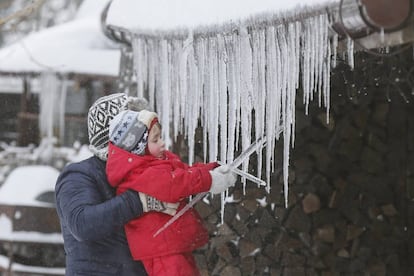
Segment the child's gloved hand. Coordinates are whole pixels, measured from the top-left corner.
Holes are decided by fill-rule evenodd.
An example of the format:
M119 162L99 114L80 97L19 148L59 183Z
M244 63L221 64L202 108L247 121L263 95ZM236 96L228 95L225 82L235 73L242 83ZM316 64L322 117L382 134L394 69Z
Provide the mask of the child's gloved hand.
M232 172L227 165L223 165L218 167L211 171L210 172L212 179L211 187L209 191L213 194L218 194L223 192L229 188L229 187L234 186L237 178L235 173Z
M163 202L153 197L143 193L139 192L139 196L143 207L143 211L145 212L154 211L160 212L173 216L176 214L179 203L175 203Z
M217 167L214 170L223 174L228 173L230 169L228 165L221 165Z

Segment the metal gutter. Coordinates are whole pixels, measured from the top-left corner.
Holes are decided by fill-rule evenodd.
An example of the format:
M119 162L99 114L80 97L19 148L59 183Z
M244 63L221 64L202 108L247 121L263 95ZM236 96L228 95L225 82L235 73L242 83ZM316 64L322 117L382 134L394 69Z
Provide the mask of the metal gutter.
M332 35L339 34L339 41L345 40L348 36L357 41L356 50L366 48L368 49L399 45L414 41L413 12L413 0L340 0L339 4L322 9L306 10L298 15L298 13L290 17L281 19L269 18L257 19L261 21L260 25L273 24L278 23L282 24L287 22L300 20L321 13L329 13L331 20ZM105 24L107 14L110 6L110 2L102 13L101 20L101 24L105 35L109 38L115 41L126 45L131 46L132 37L139 34L127 29L115 26ZM226 26L224 27L234 31L234 26Z

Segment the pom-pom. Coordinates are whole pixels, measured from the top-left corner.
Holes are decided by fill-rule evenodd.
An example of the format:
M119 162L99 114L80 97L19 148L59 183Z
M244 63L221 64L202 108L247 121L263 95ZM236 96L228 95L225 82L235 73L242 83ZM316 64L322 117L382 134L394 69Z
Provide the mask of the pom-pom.
M133 97L129 96L127 102L127 109L134 111L140 111L145 109L146 110L150 110L149 104L147 100L144 98Z

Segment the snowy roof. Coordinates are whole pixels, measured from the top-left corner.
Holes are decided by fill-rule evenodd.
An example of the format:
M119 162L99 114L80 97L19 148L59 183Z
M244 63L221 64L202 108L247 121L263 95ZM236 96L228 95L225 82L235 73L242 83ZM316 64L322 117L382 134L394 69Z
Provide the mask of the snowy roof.
M109 1L85 1L85 5L81 6L78 14L75 20L33 33L9 46L0 49L0 73L15 73L19 74L30 73L38 73L49 70L61 73L89 74L93 75L118 76L120 53L119 47L106 37L102 31L100 21L100 12L104 6ZM98 2L94 6L91 2ZM92 11L92 14L87 12L87 10Z
M150 1L128 0L113 0L109 9L106 24L131 31L135 33L145 32L144 33L171 31L186 28L203 27L237 22L249 19L257 15L275 15L292 11L296 11L296 13L305 12L311 9L323 9L335 3L339 3L339 0L309 0L305 1L301 0L277 1L273 0L213 0L206 1L188 0L154 0Z

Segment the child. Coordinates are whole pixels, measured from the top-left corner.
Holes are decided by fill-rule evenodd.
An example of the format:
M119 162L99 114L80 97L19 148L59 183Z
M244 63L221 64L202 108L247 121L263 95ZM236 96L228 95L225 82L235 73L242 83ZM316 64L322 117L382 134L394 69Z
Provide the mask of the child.
M111 185L117 188L117 195L131 189L148 194L162 201L174 203L180 202L179 210L186 205L186 198L191 195L207 191L219 193L231 186L236 180L234 174L228 173L220 173L220 169L212 170L219 165L215 162L204 164L200 163L190 166L182 162L178 156L166 150L165 145L161 137L161 129L156 113L145 110L138 112L127 110L119 113L110 123L109 135L110 139L108 158L106 168L108 179ZM142 261L149 275L200 275L191 251L202 246L208 242L208 232L204 227L198 214L194 209L190 209L172 224L158 235L154 237L154 234L172 217L164 213L158 212L149 212L127 224L125 228L128 242L133 258Z

